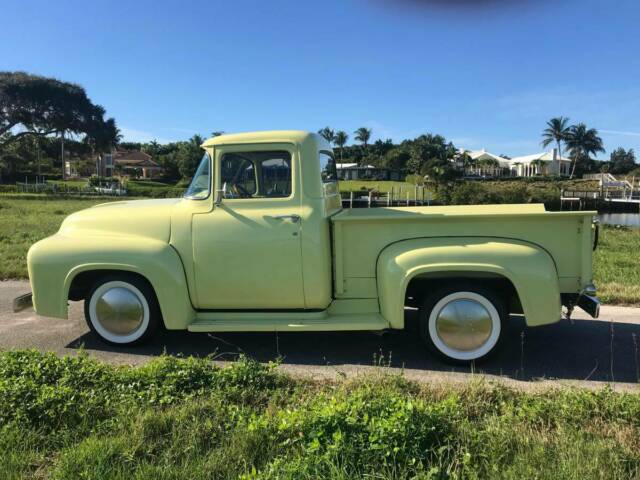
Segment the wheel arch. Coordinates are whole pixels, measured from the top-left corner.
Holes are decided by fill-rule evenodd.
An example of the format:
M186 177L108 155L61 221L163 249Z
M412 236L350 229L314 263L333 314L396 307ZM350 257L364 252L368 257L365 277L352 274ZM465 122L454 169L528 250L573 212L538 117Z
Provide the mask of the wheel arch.
M169 329L185 329L195 316L195 312L191 305L187 289L186 282L177 281L169 275L162 273L155 268L121 263L89 263L76 266L69 271L64 282L64 300L83 300L89 292L93 284L101 277L120 274L133 275L149 284L157 300L164 326Z
M376 271L380 312L393 328L404 329L404 312L405 300L417 282L439 282L476 279L484 281L497 282L507 288L510 294L515 293L528 325L540 325L557 322L560 318L560 296L557 273L554 262L550 255L538 246L517 240L487 237L432 237L408 240L392 244L382 251L378 258Z

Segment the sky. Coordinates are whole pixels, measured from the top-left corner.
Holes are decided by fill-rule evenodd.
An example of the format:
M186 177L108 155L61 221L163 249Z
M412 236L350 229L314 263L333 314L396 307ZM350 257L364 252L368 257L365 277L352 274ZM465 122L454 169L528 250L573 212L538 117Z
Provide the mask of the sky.
M327 0L316 2L296 0L138 1L53 1L3 0L0 36L0 70L22 70L84 85L89 97L115 118L126 140L168 142L214 131L233 132L278 129L317 130L325 126L352 132L361 125L372 129L372 137L398 141L428 132L441 134L460 147L514 156L541 152L541 132L549 118L562 115L599 130L608 153L620 146L640 151L640 3L636 0Z

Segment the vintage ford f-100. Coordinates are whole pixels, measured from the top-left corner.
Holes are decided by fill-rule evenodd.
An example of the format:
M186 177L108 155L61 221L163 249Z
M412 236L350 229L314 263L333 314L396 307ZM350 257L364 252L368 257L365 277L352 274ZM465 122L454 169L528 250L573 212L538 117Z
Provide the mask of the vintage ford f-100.
M547 212L542 204L350 209L343 211L331 146L318 135L292 130L217 136L203 143L204 156L183 199L125 201L104 204L69 215L56 234L33 245L28 254L28 266L36 313L47 316L66 318L68 301L84 299L86 322L99 337L114 344L129 344L147 339L161 323L168 329L186 329L194 332L380 330L405 328L405 307L419 307L419 330L427 348L446 359L457 363L483 359L499 346L510 314L523 313L530 327L560 321L564 304L570 311L577 304L596 317L599 305L592 282L592 251L598 238L592 212Z

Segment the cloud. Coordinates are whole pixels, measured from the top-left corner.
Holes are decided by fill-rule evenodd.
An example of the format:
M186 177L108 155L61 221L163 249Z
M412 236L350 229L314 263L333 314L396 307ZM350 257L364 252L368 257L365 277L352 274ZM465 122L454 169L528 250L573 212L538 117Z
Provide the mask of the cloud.
M149 142L155 140L160 143L169 143L174 140L160 137L150 132L129 128L125 126L121 126L120 131L123 137L123 141L140 142L144 143Z
M372 138L385 140L390 138L395 142L399 142L406 139L411 139L427 132L429 130L424 128L404 129L398 129L375 120L370 120L363 123L364 126L372 130Z
M630 136L637 137L635 136L640 137L640 132L626 131L609 130L601 129L599 132L612 135Z
M542 151L540 144L534 140L526 139L520 139L503 141L492 139L480 139L469 137L453 137L449 139L456 147L471 150L479 150L483 148L492 153L497 154L502 154L513 155L513 152L537 153Z
M640 89L636 88L615 90L583 91L568 87L560 87L552 89L525 91L499 97L496 102L499 113L508 117L531 118L537 118L542 115L549 117L562 115L572 117L571 120L582 121L584 117L591 117L602 122L612 123L609 118L623 121L627 118L635 118L640 107Z

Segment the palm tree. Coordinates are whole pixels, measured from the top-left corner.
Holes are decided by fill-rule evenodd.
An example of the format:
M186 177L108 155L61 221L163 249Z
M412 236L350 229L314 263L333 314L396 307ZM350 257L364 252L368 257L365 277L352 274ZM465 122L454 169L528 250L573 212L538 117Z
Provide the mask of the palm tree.
M98 164L101 154L108 151L109 153L123 138L114 118L110 118L105 121L96 122L94 128L90 134L86 135L84 140L90 147L92 156L95 156L97 173L99 174Z
M340 151L340 159L342 163L343 157L343 148L346 144L348 140L348 136L345 131L339 130L341 131L336 132L334 140L335 143L338 147Z
M541 143L544 148L556 141L559 157L562 158L562 142L565 142L569 133L568 118L561 116L559 117L555 117L547 121L547 127L542 134L543 140Z
M543 175L545 172L545 162L541 159L536 159L532 161L529 164L535 167L535 174Z
M198 149L200 149L201 146L204 142L204 138L199 134L195 134L187 141L190 143Z
M486 158L479 160L477 163L480 168L481 172L482 173L483 173L487 170L492 170L494 174L495 173L495 169L499 167L499 163L496 159L492 158Z
M466 174L469 170L472 174L472 170L475 165L475 160L471 156L467 150L462 150L458 157L458 161L462 164L463 170L463 174Z
M330 144L332 144L335 140L335 135L334 130L327 126L317 132Z
M354 132L355 136L355 139L360 142L362 142L364 148L365 154L365 156L367 152L368 142L371 137L371 129L366 128L364 127L360 127Z
M572 159L573 165L569 179L573 178L578 160L583 161L589 159L589 155L605 151L602 140L599 136L597 130L592 128L590 130L583 122L570 127L566 138L565 143Z

